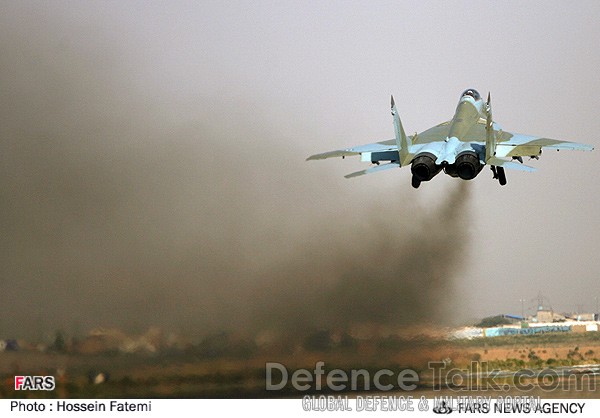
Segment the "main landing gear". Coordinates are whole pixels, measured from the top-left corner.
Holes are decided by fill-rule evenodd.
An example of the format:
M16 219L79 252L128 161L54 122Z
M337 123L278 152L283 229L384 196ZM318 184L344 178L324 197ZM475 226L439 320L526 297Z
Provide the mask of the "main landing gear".
M507 182L504 168L500 166L493 166L492 164L491 169L493 173L493 179L498 179L500 185L502 186L506 185Z

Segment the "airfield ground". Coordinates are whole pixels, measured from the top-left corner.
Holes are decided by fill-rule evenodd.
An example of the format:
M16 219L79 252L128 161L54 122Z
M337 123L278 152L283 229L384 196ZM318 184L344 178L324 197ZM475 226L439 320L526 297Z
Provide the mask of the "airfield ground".
M300 368L313 371L317 362L324 362L326 371L338 368L344 370L365 369L374 374L377 370L386 369L398 371L408 368L416 371L420 377L417 392L435 395L429 361L444 362L445 367L470 373L475 369L511 371L526 370L570 370L595 382L598 377L595 367L600 366L600 332L590 332L578 334L551 334L524 336L513 336L450 341L427 337L405 339L388 337L369 341L360 344L318 351L299 348L293 351L281 352L265 350L239 355L208 356L188 351L153 354L106 353L98 355L91 355L28 351L0 352L0 375L3 383L0 387L0 398L40 397L61 398L238 398L301 397L307 394L321 394L315 390L297 391L289 384L280 391L265 391L265 363L272 362L282 363L291 373ZM58 387L52 392L34 392L14 391L14 375L55 375ZM597 398L600 394L594 383L580 391L562 392L535 392L535 396ZM107 378L103 383L93 383L93 377L102 372ZM504 379L502 383L511 383L511 379Z

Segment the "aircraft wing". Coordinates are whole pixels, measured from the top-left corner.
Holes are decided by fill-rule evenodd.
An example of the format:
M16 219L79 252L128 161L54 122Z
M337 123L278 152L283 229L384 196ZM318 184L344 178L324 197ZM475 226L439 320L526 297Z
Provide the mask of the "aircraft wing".
M593 147L589 145L554 139L515 133L504 131L494 121L494 130L496 137L496 141L495 156L500 158L511 157L536 156L541 154L542 149L569 150L592 151ZM467 134L464 140L470 142L480 142L485 141L486 135L485 120L481 119Z
M398 147L395 139L392 139L338 150L313 155L307 158L307 160L320 160L330 158L352 156L367 153L372 153L394 151L398 151ZM433 127L414 136L407 136L413 145L422 145L427 143L444 141L448 135L450 122L449 120ZM409 152L414 151L414 148L421 148L413 146Z
M307 158L307 160L318 160L337 157L341 157L357 155L365 153L396 151L398 150L395 139L388 140L344 149L313 155Z
M352 147L313 155L307 158L307 160L318 160L330 158L351 156L360 154L362 161L374 163L376 166L347 175L346 178L350 178L372 173L378 172L407 165L412 161L414 154L420 151L429 144L438 143L430 146L434 147L441 148L440 144L444 142L448 134L450 122L445 122L414 136L407 136L400 120L394 100L393 95L391 98L391 110L395 133L395 138L370 144ZM380 162L388 162L383 164Z
M571 150L590 151L595 148L589 145L554 139L500 131L498 134L498 140L496 148L496 157L503 157L537 156L541 153L542 149Z

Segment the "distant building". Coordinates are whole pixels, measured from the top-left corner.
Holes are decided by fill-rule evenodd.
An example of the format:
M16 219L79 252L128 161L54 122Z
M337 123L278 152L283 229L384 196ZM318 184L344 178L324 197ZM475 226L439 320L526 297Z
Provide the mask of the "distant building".
M534 318L534 322L543 323L562 322L566 320L565 316L548 309L539 309L536 314Z
M553 322L553 312L550 310L538 310L536 316L536 322L546 323Z
M592 321L596 320L595 315L594 313L580 313L575 316L575 319L578 321Z

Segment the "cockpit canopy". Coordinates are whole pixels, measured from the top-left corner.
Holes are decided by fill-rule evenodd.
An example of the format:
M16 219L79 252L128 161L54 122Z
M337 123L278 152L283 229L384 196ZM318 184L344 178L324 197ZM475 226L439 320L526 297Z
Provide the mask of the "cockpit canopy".
M462 93L461 98L465 96L470 96L474 98L476 100L480 100L481 96L480 95L475 89L467 89Z

